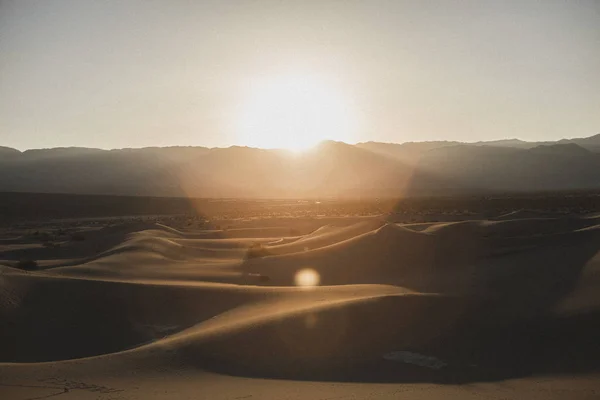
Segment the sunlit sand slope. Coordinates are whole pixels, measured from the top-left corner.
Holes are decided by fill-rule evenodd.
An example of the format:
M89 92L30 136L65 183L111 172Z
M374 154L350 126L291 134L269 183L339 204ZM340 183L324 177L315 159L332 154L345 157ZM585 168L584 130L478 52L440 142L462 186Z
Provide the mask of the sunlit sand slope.
M0 390L11 388L15 398L48 396L68 383L40 384L41 380L86 373L116 380L120 370L130 378L135 369L143 382L158 372L197 375L200 380L209 372L250 377L347 382L386 382L392 384L483 382L552 374L558 375L593 374L598 368L597 322L600 311L600 218L594 216L558 219L542 218L483 220L431 224L391 224L382 218L293 220L244 221L219 230L181 230L158 224L131 224L88 231L82 241L66 241L55 247L38 246L22 235L0 240L0 362ZM435 369L393 361L383 355L403 351L435 357L445 368ZM17 260L37 260L38 270L21 271ZM91 390L72 388L85 397Z

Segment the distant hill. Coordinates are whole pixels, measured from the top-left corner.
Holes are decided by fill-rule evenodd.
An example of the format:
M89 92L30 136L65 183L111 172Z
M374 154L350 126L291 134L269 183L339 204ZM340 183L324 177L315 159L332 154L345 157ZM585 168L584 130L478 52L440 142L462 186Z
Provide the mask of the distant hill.
M21 155L21 153L19 150L8 147L6 147L0 146L0 160L6 157L16 157Z
M463 145L437 149L427 153L418 164L407 194L441 194L455 192L533 191L544 190L590 189L600 187L600 154L594 153L573 143L567 144L543 145L527 149L485 146Z
M592 151L596 152L600 152L600 133L593 136L585 138L568 139L564 139L557 142L558 144L573 143Z
M537 142L529 142L518 139L502 139L504 140L486 141L482 141L473 143L474 145L485 146L501 147L518 148L527 149L535 147L541 144Z
M589 138L572 139L555 142L534 143L512 140L466 144L455 142L419 142L399 144L370 142L351 145L345 143L328 141L305 153L295 154L282 150L268 150L236 146L226 148L178 147L108 150L84 148L63 148L20 151L0 146L0 191L159 196L266 198L319 197L380 197L410 195L438 195L443 194L600 188L600 134Z
M418 161L425 152L438 148L458 145L463 143L450 141L431 141L427 142L407 142L402 144L374 142L367 142L355 144L357 147L371 151L378 154L394 158L407 164L412 165Z
M563 140L555 141L529 142L516 139L511 139L492 141L486 141L473 143L477 145L501 147L507 147L529 149L540 146L549 146L557 144L575 144L585 149L595 152L600 152L600 134L598 134L593 136L585 138L561 139Z
M530 149L542 145L565 144L572 143L594 152L600 152L600 134L585 138L564 139L557 141L530 142L517 139L506 139L490 141L482 141L471 143L465 143L453 141L437 141L415 142L408 142L400 144L394 143L370 142L357 143L356 146L384 155L395 157L404 160L413 160L420 157L424 152L438 148L459 145L468 144L478 146L507 147L509 148Z

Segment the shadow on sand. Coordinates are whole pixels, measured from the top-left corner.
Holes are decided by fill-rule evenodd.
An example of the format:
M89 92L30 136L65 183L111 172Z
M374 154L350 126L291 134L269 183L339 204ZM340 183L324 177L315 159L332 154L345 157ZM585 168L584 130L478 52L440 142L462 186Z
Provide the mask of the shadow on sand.
M387 297L299 315L292 315L280 320L230 333L196 344L190 344L180 352L183 362L216 372L240 376L298 380L352 382L415 382L464 383L501 380L534 375L587 373L600 370L600 310L590 309L562 315L555 312L557 305L577 289L582 270L600 250L599 230L595 229L568 236L550 235L541 241L536 239L529 250L499 255L490 259L490 266L479 271L482 292L431 296ZM384 354L392 351L409 351L436 357L448 363L446 367L437 370L382 359Z

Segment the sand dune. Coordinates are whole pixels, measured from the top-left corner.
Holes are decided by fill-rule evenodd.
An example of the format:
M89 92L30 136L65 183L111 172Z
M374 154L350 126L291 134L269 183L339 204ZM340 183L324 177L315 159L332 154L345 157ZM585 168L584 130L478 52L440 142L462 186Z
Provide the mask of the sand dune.
M594 373L600 366L596 361L600 348L589 339L600 333L596 322L600 313L599 276L600 218L592 216L577 218L540 218L483 220L405 225L386 222L383 218L245 220L231 222L226 229L194 230L147 223L85 229L85 240L60 242L57 246L44 247L25 234L7 234L0 241L0 317L4 323L0 335L0 386L20 398L50 395L70 384L40 385L39 381L103 370L120 371L131 378L120 383L130 387L133 370L148 380L156 368L180 375L195 373L199 380L213 372L238 376L321 381L368 382L482 382L541 374ZM389 352L409 352L444 360L440 370L383 359ZM34 271L21 271L16 261L26 258L35 259L41 267ZM541 341L534 339L549 328L558 335ZM575 363L572 354L586 354L586 363ZM82 398L92 390L73 388ZM298 274L308 270L315 275L308 279ZM559 352L552 355L546 351L551 347ZM248 249L260 247L255 255ZM297 286L309 282L317 286Z

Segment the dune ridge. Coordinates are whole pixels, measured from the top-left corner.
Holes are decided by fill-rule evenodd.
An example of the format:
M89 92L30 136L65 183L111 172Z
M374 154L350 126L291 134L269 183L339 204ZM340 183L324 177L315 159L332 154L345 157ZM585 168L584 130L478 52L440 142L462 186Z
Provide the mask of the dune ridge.
M399 373L417 380L492 380L515 375L515 349L502 347L506 332L526 332L526 339L547 326L561 332L576 319L575 329L597 333L586 321L600 312L600 302L595 291L600 280L600 217L592 215L581 217L478 220L417 224L388 223L383 217L325 220L249 220L234 222L225 229L189 229L154 223L130 224L87 230L85 240L60 243L58 247L39 247L24 236L8 236L1 241L0 316L4 322L0 340L0 371L10 375L22 370L45 371L45 365L63 369L124 365L160 365L168 369L196 369L234 375L292 379L394 381ZM435 372L416 366L393 366L382 356L395 351L417 352L441 358L447 367ZM519 362L544 373L559 373L572 364L562 362L562 367L543 367L531 354ZM298 287L297 273L308 270L318 274L317 287ZM27 255L37 258L39 270L25 272L17 268L17 261ZM519 349L536 348L529 340L510 342ZM252 247L260 246L261 252L250 257Z

